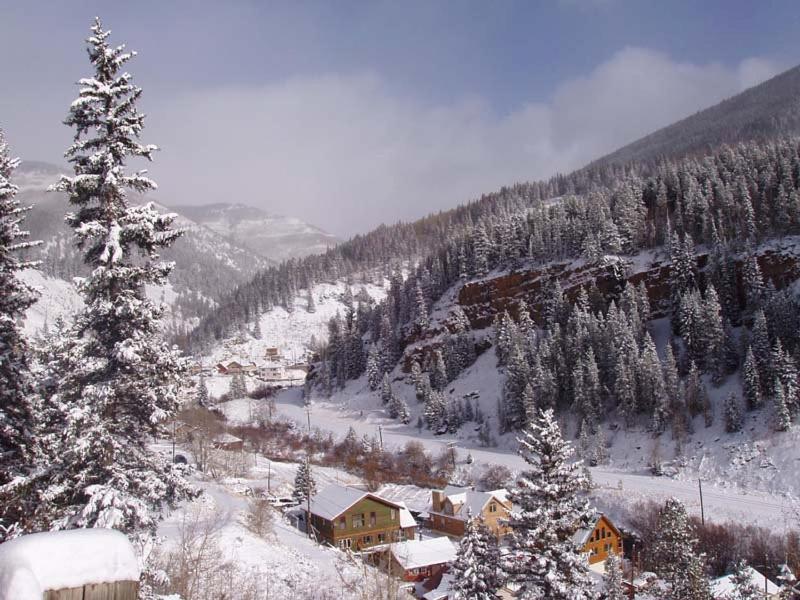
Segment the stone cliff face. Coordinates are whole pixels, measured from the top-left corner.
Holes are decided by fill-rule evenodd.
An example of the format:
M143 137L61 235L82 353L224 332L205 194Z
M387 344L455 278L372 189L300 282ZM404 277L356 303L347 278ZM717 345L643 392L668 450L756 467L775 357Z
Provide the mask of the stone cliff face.
M669 315L670 296L669 283L671 265L665 261L655 261L644 268L634 269L632 260L624 257L607 257L599 263L587 265L580 261L558 263L540 267L516 270L464 284L458 292L456 300L467 316L473 330L480 330L490 326L499 312L507 311L516 318L520 300L525 300L535 321L540 322L542 306L542 290L553 277L557 278L568 300L575 301L582 287L593 287L606 304L619 297L627 282L637 286L643 281L648 293L653 319ZM800 238L788 238L784 241L760 250L757 259L765 281L771 281L777 290L786 287L800 280ZM432 339L445 330L440 327L405 341L417 343L415 348L407 351L403 361L404 370L409 372L412 359L422 360L440 344ZM705 287L704 271L708 261L706 252L695 256L700 286ZM737 283L742 306L745 302L742 282L742 256L735 261ZM478 351L485 351L489 346L488 340L483 340Z

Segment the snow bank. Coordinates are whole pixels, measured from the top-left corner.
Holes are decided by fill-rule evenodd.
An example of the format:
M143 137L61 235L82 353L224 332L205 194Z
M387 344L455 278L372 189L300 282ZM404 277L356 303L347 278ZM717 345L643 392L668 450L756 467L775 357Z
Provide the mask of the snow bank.
M87 529L31 534L0 545L0 600L42 600L44 591L50 590L77 587L89 584L133 580L138 581L140 574L138 561L133 548L126 536L118 531L100 529Z

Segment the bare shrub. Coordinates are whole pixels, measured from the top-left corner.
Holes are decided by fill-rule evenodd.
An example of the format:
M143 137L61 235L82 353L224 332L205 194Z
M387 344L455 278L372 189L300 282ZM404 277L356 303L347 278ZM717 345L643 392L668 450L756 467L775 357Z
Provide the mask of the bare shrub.
M274 532L274 521L276 511L274 507L270 505L266 498L258 496L250 500L246 517L246 526L254 533L260 537L265 538L272 536Z
M513 474L506 466L502 465L493 464L487 466L481 475L479 480L479 484L482 489L488 491L504 488L508 486Z

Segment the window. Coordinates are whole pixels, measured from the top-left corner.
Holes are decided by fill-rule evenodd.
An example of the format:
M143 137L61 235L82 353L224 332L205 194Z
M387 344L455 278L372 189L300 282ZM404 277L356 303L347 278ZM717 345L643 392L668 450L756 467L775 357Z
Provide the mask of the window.
M378 533L377 535L377 539L378 543L385 543L386 539L386 534L384 533Z
M339 540L338 544L341 549L347 549L351 548L352 544L352 542L351 538L344 538L340 540Z
M390 508L390 519L393 521L397 520L396 519L396 509L392 508L391 510Z
M353 521L353 527L355 528L359 528L364 526L364 514L362 513L360 514L354 515L352 519Z
M604 552L607 553L609 552L610 548L610 544L606 543L605 545L604 543Z
M363 545L371 545L373 542L372 536L370 535L368 535L363 537Z
M346 527L346 518L345 516L341 516L338 520L338 528L341 529L345 529Z
M398 530L396 530L392 532L392 540L396 542L401 540L401 537L402 531Z
M489 506L489 511L490 513L494 513L497 511L497 507L495 503L491 503Z
M376 524L376 513L374 512L370 512L370 526L375 526Z

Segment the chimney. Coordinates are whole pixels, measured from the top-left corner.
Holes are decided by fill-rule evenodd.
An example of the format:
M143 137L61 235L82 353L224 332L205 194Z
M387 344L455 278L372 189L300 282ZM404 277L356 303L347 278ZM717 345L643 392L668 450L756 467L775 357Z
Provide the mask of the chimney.
M443 492L439 490L432 490L432 508L433 512L441 512L442 503L445 497Z

